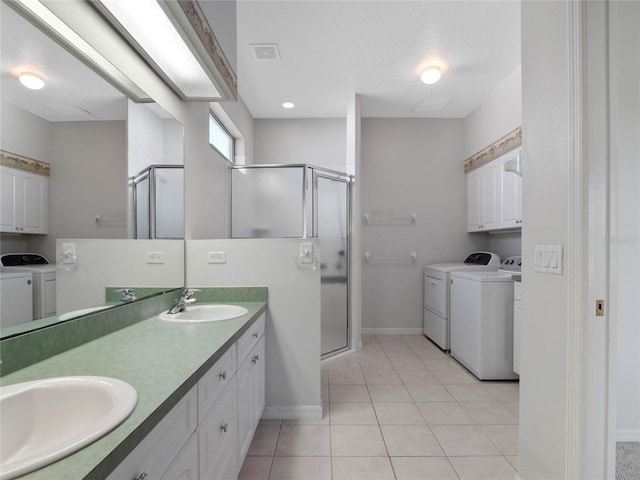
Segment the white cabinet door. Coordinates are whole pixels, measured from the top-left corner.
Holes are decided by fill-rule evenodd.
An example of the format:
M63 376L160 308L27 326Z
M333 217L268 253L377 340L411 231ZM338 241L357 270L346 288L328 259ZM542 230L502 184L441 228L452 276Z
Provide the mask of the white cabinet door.
M238 433L237 410L237 385L236 376L234 376L200 424L198 429L200 476L201 480L236 480L238 472Z
M47 233L48 214L47 209L48 181L47 177L7 167L0 167L1 208L0 213L0 231L15 233L28 233L43 234Z
M482 216L481 220L482 230L492 230L499 224L499 178L498 165L492 162L480 168L482 180Z
M482 222L481 218L482 212L481 173L478 169L467 174L467 230L470 232L478 231L482 229Z
M162 477L161 480L199 480L198 447L198 437L195 431L187 444Z
M522 186L522 178L514 172L510 171L505 171L504 166L506 162L513 158L504 156L500 163L499 167L501 179L501 197L500 201L501 205L501 209L500 228L517 228L521 227L521 208Z
M111 480L136 479L145 473L147 479L159 479L163 477L196 429L197 423L197 392L194 386L125 459L106 479Z
M264 410L265 400L265 343L264 336L261 336L257 344L252 350L238 371L238 407L239 461L238 468L240 469L250 445L256 428Z

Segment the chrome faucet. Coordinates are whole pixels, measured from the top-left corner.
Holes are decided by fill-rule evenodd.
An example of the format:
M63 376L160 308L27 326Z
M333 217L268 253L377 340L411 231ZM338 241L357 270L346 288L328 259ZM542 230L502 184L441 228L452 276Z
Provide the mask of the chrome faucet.
M135 293L133 289L126 288L124 289L120 289L115 292L122 293L122 297L119 300L120 303L128 303L133 301L137 299L136 298Z
M195 303L197 301L193 296L195 292L202 291L198 289L191 289L185 288L180 296L172 307L168 312L168 314L176 314L185 311L188 304Z

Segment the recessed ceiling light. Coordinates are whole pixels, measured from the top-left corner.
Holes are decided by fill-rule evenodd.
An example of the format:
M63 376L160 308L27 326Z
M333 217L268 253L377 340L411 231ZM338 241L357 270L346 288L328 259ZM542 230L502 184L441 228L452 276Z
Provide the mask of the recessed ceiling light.
M440 67L436 66L429 66L423 70L420 77L423 83L430 85L436 83L441 77L441 72Z
M295 107L294 103L290 102L285 102L282 104L283 108L290 109Z
M30 72L21 72L19 78L20 82L27 88L34 90L39 90L43 88L45 84L44 80L38 75L34 73Z

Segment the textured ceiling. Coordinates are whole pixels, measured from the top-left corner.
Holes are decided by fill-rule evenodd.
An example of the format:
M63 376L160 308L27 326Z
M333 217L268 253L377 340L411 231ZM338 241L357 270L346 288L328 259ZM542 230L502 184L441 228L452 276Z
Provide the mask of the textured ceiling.
M8 102L49 121L117 120L126 118L126 97L107 82L9 7L2 1L0 14L1 30L1 87L2 100ZM17 79L20 70L31 70L42 75L47 85L41 90L35 91L24 88ZM71 113L63 114L56 110L71 108L80 109L79 113Z
M255 118L318 117L345 117L348 97L354 93L360 94L362 115L377 117L465 117L520 64L520 5L518 1L276 1L237 0L238 36L238 72L240 94ZM444 75L438 84L427 86L419 80L420 69L431 59L442 65ZM251 44L278 44L281 60L256 60ZM281 105L285 100L297 104L293 110L284 110Z

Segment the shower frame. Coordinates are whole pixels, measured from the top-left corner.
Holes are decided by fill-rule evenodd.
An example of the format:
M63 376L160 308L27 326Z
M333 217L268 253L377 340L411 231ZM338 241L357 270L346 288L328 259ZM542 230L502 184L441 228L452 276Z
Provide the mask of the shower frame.
M351 311L352 307L351 290L351 272L350 263L351 259L353 227L352 222L352 212L355 177L346 173L310 164L301 163L297 164L266 164L238 165L230 167L231 170L272 169L303 168L302 183L302 205L301 209L302 223L302 231L300 236L276 237L259 237L233 236L233 175L229 175L230 209L230 226L231 238L294 238L307 239L318 238L318 201L317 192L318 188L317 181L318 177L336 181L346 184L346 194L347 204L345 212L346 218L346 231L347 235L345 260L346 272L346 346L320 355L322 360L349 350L351 346ZM311 203L310 220L308 209L309 201ZM312 194L308 195L309 186Z

